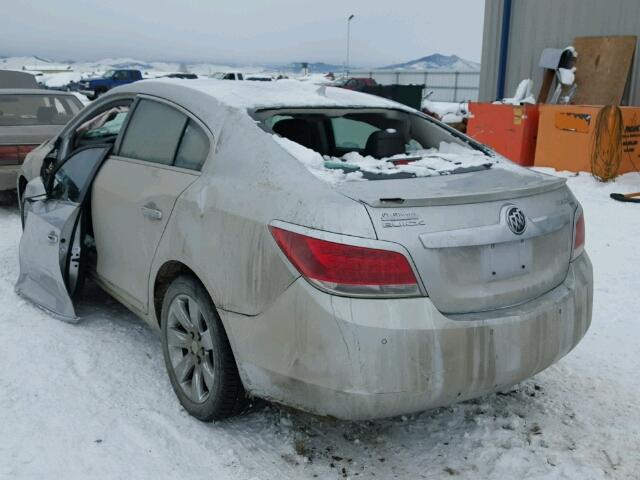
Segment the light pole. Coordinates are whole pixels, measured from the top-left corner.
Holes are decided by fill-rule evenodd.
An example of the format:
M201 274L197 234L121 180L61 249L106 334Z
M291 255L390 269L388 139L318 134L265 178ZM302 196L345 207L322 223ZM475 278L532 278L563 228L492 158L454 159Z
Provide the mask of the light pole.
M350 52L350 24L354 17L354 14L352 14L348 17L347 22L347 47L346 56L345 73L345 77L348 76L349 72Z

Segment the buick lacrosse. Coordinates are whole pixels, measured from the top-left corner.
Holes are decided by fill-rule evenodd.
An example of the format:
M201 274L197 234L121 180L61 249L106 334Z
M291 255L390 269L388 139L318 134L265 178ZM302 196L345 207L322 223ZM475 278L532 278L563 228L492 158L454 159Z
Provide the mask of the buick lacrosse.
M591 263L584 249L585 233L583 210L562 179L518 167L475 141L412 109L384 99L342 89L282 81L265 83L167 79L139 82L112 90L79 114L58 135L29 154L20 174L19 186L24 230L20 246L20 274L16 292L64 320L77 321L74 303L88 277L161 333L165 362L173 389L187 412L202 420L220 419L237 413L252 395L323 415L347 419L377 418L415 412L507 388L548 367L569 352L582 339L591 322L593 286Z

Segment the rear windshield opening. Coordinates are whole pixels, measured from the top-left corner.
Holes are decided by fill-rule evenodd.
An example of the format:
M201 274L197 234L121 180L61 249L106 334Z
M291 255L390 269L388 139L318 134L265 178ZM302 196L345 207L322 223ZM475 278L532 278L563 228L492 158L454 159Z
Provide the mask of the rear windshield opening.
M22 126L45 125L64 125L76 115L81 109L79 102L69 96L63 95L21 94L0 94L0 126Z
M439 126L417 115L397 110L369 109L334 109L282 110L255 113L263 129L273 134L276 141L307 166L318 176L332 181L397 179L460 173L488 169L495 159Z

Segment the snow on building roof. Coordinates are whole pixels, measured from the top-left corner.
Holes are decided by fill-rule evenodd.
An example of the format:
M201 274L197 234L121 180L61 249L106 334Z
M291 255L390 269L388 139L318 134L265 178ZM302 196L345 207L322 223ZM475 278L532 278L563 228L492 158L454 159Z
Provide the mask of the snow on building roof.
M247 110L286 107L316 107L389 108L401 109L409 111L414 111L406 106L383 98L375 96L340 88L306 84L293 80L281 80L273 82L257 82L205 79L189 80L162 78L164 79L144 80L148 84L154 83L173 84L203 93L230 107Z

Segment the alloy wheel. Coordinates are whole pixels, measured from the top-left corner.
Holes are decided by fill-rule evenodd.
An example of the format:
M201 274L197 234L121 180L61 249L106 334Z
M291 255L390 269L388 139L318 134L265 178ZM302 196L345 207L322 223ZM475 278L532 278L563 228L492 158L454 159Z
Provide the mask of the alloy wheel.
M214 387L215 376L214 371L212 329L198 302L190 296L185 294L180 294L175 297L169 306L167 330L167 343L171 368L182 391L192 402L200 404L208 399Z

